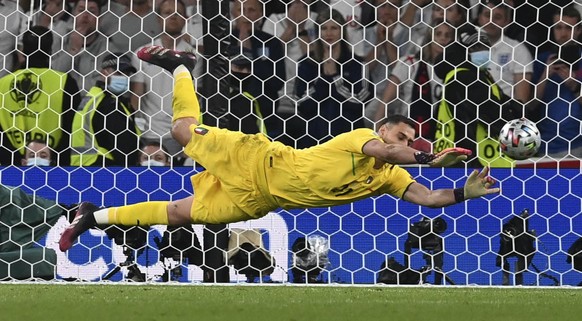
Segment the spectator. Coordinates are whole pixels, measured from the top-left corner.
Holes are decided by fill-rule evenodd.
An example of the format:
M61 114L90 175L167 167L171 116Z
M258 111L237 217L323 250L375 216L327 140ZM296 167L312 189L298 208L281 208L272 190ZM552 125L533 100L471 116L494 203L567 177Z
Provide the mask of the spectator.
M137 70L131 65L131 60L127 55L117 54L109 54L104 59L100 70L102 77L91 89L79 107L73 122L72 139L71 166L129 166L138 162L135 154L139 145L139 130L136 126L132 112L134 111L129 104L128 92L129 88L129 77Z
M140 62L133 54L133 66L140 66L138 73L132 77L131 88L132 94L132 106L140 111L136 120L142 132L141 140L144 144L154 141L159 143L171 153L172 157L177 156L183 148L170 136L172 113L172 98L173 80L172 76L159 67L152 64ZM161 0L156 9L158 16L158 24L163 31L158 37L154 39L153 44L184 51L193 51L195 48L190 36L183 31L187 20L185 4L180 0ZM202 64L198 64L197 68L203 68ZM194 73L201 73L198 69Z
M478 16L477 20L478 24L487 35L492 44L490 49L491 59L489 66L489 71L494 80L504 93L516 100L526 104L532 99L532 90L531 81L533 70L533 59L526 45L505 35L504 32L511 22L513 14L512 8L504 4L502 0L487 0L486 4L479 7Z
M414 148L428 152L432 151L429 143L434 139L434 125L432 120L433 108L438 99L437 92L442 84L442 79L433 74L433 67L438 57L442 57L443 50L454 40L454 29L447 23L438 23L433 29L428 29L423 50L413 55L407 55L400 58L396 63L389 77L389 83L382 95L374 120L375 122L382 121L385 117L396 114L401 114L409 117L417 123L416 131L422 139L415 140Z
M582 79L582 64L580 60L582 49L579 43L575 41L582 34L581 15L573 4L564 8L560 14L560 8L554 12L553 17L552 37L556 44L553 51L541 52L536 62L534 77L536 85L536 97L540 102L535 109L530 111L530 118L541 121L539 125L543 143L547 144L545 150L540 148L540 154L545 154L554 157L561 157L569 155L582 158L582 141L580 121L582 117L582 103L580 99L580 83Z
M261 94L260 80L251 73L252 63L252 54L249 50L245 50L242 55L240 55L231 60L231 77L232 93L229 102L230 107L228 115L229 119L228 124L228 130L239 131L249 134L260 133L267 134L258 98Z
M363 8L362 4L366 1L356 0L329 0L329 5L326 6L318 11L325 11L334 10L340 13L346 23L344 29L347 31L344 39L349 47L350 51L354 52L354 54L361 57L365 57L367 53L364 39L365 29L363 21Z
M372 46L367 46L366 50L367 54L366 59L367 65L370 72L370 80L374 87L375 97L380 97L390 82L386 76L389 75L393 67L393 63L398 59L398 47L404 44L406 40L402 36L406 34L404 26L399 23L399 8L402 2L401 0L375 0L374 2L377 13L377 23L372 28L366 28L366 43L375 44ZM377 99L373 99L367 104L365 113L367 120L373 120L379 104ZM366 123L371 128L373 122L369 121Z
M158 17L153 8L153 4L154 0L132 0L124 7L126 11L118 18L114 20L119 23L114 25L115 29L109 39L111 46L120 52L134 52L144 45L149 45L162 32L162 28L158 21Z
M21 166L49 166L54 165L53 161L52 152L50 148L44 141L40 140L31 140L26 146L25 156L21 161Z
M567 156L572 156L578 158L582 157L582 133L581 129L582 111L582 101L580 97L580 92L582 80L582 67L579 60L582 54L582 48L578 43L572 42L561 47L559 55L548 61L547 74L543 76L537 87L538 98L541 102L542 120L538 124L543 144L548 145L540 150L540 155L546 153L549 157L559 158Z
M434 0L410 0L406 6L400 20L404 25L410 28L410 34L405 37L411 41L407 44L413 48L401 48L401 56L403 51L409 55L414 49L414 46L419 48L427 32L426 29L431 28L435 25L434 21L444 21L457 29L470 21L470 13L469 9L471 6L469 0Z
M240 42L242 50L246 50L252 53L252 73L259 81L260 95L255 97L264 119L267 131L271 137L276 138L282 131L282 124L279 118L274 115L279 103L279 92L283 87L286 78L285 65L285 53L282 42L274 36L261 30L263 19L263 4L258 0L237 0L233 6L232 15L234 22L233 36ZM240 14L237 13L237 7L240 7Z
M52 52L55 53L60 50L63 42L63 37L72 30L73 26L72 6L70 2L63 0L46 0L41 3L37 3L38 7L33 7L30 13L32 25L39 25L47 28L53 32L53 43Z
M198 53L204 53L203 40L203 25L204 21L202 15L202 8L200 0L185 0L187 16L189 17L186 24L187 32L192 38Z
M52 65L54 69L65 72L71 71L80 88L89 91L91 87L100 77L98 69L102 62L104 54L108 47L108 42L106 37L101 33L97 31L98 21L101 12L98 0L77 0L73 8L74 24L74 30L67 34L63 39L62 50L56 53L52 58Z
M295 107L290 97L293 91L298 61L307 54L307 46L315 37L314 22L318 14L310 11L312 0L291 0L287 5L287 11L283 13L279 13L271 14L265 21L262 28L263 31L271 35L278 37L283 43L285 50L286 81L285 86L279 93L281 99L277 111L281 114L295 114Z
M504 0L504 4L509 6L514 10L513 20L509 25L505 27L503 32L506 36L526 45L530 51L530 55L534 56L537 50L536 49L548 39L548 33L551 22L551 15L547 15L548 9L554 4L545 0ZM487 4L487 0L483 4Z
M506 121L517 118L521 115L511 103L509 97L504 94L495 83L487 70L490 42L484 33L479 34L475 28L468 24L458 30L459 37L456 43L449 45L444 51L444 59L435 66L435 74L444 81L443 96L438 109L438 115L434 147L434 152L437 153L449 147L460 147L472 150L474 157L467 163L471 167L489 166L496 167L508 167L512 165L512 161L499 153L499 144L496 137ZM471 61L466 61L469 56Z
M15 70L19 64L17 55L18 43L18 36L22 34L26 28L27 17L18 5L16 1L4 0L0 0L0 73L0 78Z
M3 147L0 151L0 164L5 165L20 165L25 152L25 141L38 140L46 142L55 153L55 163L59 165L69 165L69 137L74 111L80 100L77 84L70 75L49 68L52 44L52 33L46 27L34 26L23 34L23 56L27 58L27 65L11 74L0 79L0 125Z
M299 64L294 94L298 100L299 115L304 118L309 120L307 132L310 136L299 139L298 148L308 147L327 140L341 133L347 132L364 126L363 115L364 104L370 96L370 87L367 81L363 58L353 54L348 43L343 39L347 34L346 22L341 14L335 10L325 10L319 13L316 23L319 29L319 37L314 43L312 49L306 57L302 58ZM296 138L302 133L295 133Z
M157 142L150 142L142 147L139 154L138 165L143 166L171 166L171 159L169 153Z
M547 67L550 66L549 61L555 60L555 56L563 45L572 41L578 41L582 34L582 26L580 26L581 16L576 5L571 5L564 8L563 9L555 6L551 7L553 20L550 38L544 46L545 50L541 51L536 58L534 66L534 73L532 78L534 83L538 83L546 72Z
M106 1L98 0L101 6L100 10L102 14L99 17L98 31L104 35L108 39L122 28L128 26L121 26L122 18L127 14L129 9L132 5L133 0L130 1L126 0L118 0ZM110 42L109 52L123 52L124 48L128 43L122 44L123 48L116 48L115 46L119 42ZM140 29L146 29L149 27L140 25ZM158 1L156 0L147 0L150 1Z

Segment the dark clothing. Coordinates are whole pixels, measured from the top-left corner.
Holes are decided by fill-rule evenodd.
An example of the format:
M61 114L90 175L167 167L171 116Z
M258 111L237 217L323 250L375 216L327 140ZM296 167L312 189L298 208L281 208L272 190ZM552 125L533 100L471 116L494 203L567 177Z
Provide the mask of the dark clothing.
M332 75L325 75L323 71L323 64L319 63L311 58L304 56L299 62L294 94L298 100L298 110L301 117L308 120L307 131L310 137L304 137L298 141L298 148L305 148L328 140L335 136L355 129L364 127L363 114L364 105L371 96L371 88L369 83L366 79L365 69L362 58L357 56L352 57L352 53L347 50L342 50L342 54L337 63L338 74Z
M81 161L82 166L132 166L136 164L138 155L136 151L139 149L139 136L133 114L129 115L132 110L126 97L113 95L106 90L103 90L104 97L95 108L91 123L94 133L96 142L97 146L107 151L106 157L100 154L92 165ZM83 110L91 97L88 94L79 107L80 112ZM104 83L100 81L94 86L103 89Z
M257 80L253 85L256 89L250 89L249 92L260 92L255 96L265 122L266 127L270 136L275 136L279 134L282 126L278 117L274 115L279 100L278 93L282 89L286 79L285 62L284 57L285 53L283 44L279 39L272 35L259 30L254 30L253 34L250 38L251 44L252 63L251 70L252 74ZM234 30L233 35L238 38L239 30Z
M465 63L458 69L453 78L447 81L447 74L454 69L449 69L443 77L445 83L443 91L443 100L450 109L450 114L454 119L454 135L453 139L455 147L461 147L473 151L473 156L468 163L470 167L481 167L478 156L477 134L478 125L484 125L491 138L496 138L504 124L510 120L521 117L521 111L518 106L513 104L510 98L506 95L496 86L490 74L485 70L480 70L470 63ZM449 146L438 146L441 141L436 141L435 153ZM437 131L442 130L442 124L437 123ZM446 70L437 70L438 77ZM447 108L441 104L438 108ZM464 166L463 162L458 166ZM496 90L497 94L492 91Z

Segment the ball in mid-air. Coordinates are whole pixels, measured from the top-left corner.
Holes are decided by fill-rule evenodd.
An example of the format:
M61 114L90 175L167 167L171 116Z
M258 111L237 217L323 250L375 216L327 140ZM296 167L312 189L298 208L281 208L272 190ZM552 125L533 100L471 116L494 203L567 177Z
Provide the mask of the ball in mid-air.
M525 118L518 119L515 119L505 124L501 130L499 137L500 146L502 153L516 160L523 160L531 157L535 155L539 149L541 144L541 135L535 123Z

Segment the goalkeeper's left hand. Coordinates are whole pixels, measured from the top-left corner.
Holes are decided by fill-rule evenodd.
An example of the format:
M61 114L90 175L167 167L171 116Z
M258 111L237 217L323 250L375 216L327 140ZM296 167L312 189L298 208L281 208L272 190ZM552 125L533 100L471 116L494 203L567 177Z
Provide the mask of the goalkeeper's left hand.
M479 173L477 169L471 173L466 182L463 189L464 193L464 200L480 197L485 195L499 193L501 188L490 188L495 184L495 180L492 177L488 176L490 168L486 167Z
M462 161L467 159L472 153L472 151L467 149L461 148L447 148L435 155L434 159L427 164L433 167L446 167L454 165Z

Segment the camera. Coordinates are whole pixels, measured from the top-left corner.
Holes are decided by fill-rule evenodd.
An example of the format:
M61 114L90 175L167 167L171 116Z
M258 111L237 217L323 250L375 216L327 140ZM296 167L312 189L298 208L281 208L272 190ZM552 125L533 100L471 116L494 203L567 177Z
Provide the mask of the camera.
M201 266L203 262L203 253L201 245L191 225L177 227L169 226L163 234L162 238L156 237L154 241L159 250L160 256L159 260L163 263L165 271L162 277L163 282L179 280L182 276L182 262L186 265L191 264Z
M535 231L529 230L528 226L529 210L525 208L519 215L512 218L506 223L503 226L500 236L500 248L496 262L497 266L501 266L503 260L509 257L522 257L528 259L528 266L531 261L535 252Z
M406 242L410 248L417 248L425 250L433 250L438 247L442 247L442 239L439 235L446 231L447 227L447 224L445 220L439 217L434 219L423 217L421 220L411 225L409 229L408 238Z
M536 241L535 231L529 229L529 209L524 209L520 214L513 217L503 225L500 237L500 247L496 261L496 265L502 267L503 273L502 285L509 285L509 265L508 258L513 257L517 257L517 261L515 269L516 274L515 283L517 285L523 284L523 273L532 262L535 252L535 239Z
M140 271L135 261L135 260L145 249L147 241L147 229L137 226L128 227L113 225L108 227L104 231L109 239L113 240L118 245L122 246L123 253L126 257L126 260L114 268L103 277L104 280L108 280L121 270L122 267L126 267L128 271L126 278L129 280L136 282L145 282L146 280L145 274Z
M573 269L582 272L582 237L576 240L570 247L567 252L568 254L566 261L567 263L572 264ZM581 281L578 285L578 286L582 286L582 282Z
M431 271L435 271L434 284L442 284L443 278L450 284L455 284L453 280L444 273L442 269L444 262L443 244L445 240L439 235L445 232L448 226L445 220L440 217L433 219L424 216L420 221L410 225L409 230L408 237L405 242L406 266L407 269L410 265L411 254L414 247L426 252L422 255L426 262L426 264L420 271L422 282L425 283L428 275Z

